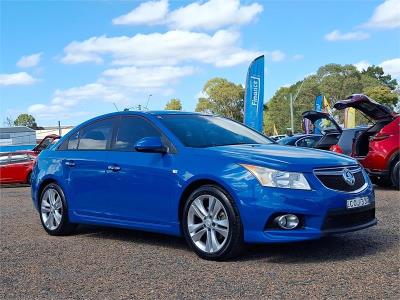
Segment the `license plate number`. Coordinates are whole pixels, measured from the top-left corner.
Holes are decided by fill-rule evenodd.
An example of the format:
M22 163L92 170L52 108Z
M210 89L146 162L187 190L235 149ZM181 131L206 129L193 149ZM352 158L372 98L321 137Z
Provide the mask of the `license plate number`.
M370 202L369 197L358 197L358 198L347 200L347 209L349 209L366 206L370 204Z

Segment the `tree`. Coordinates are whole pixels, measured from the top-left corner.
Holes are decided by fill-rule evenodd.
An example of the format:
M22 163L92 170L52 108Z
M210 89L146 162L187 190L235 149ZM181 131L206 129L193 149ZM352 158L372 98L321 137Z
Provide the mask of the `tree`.
M390 107L392 108L395 107L399 100L399 96L395 93L391 91L389 87L385 85L380 85L382 86L378 86L365 88L363 92L369 97L380 103Z
M378 66L372 65L374 66L369 66L367 69L362 71L361 73L370 77L376 79L382 84L386 86L391 90L395 90L398 85L397 80L392 78L390 74L385 74L383 68Z
M4 120L4 124L6 127L10 127L14 126L14 120L10 117L6 117L5 122Z
M329 100L331 108L337 100L346 98L348 96L355 93L363 93L369 96L376 101L391 107L396 107L400 108L399 95L399 88L396 81L393 81L390 76L384 74L380 67L374 67L361 73L352 65L329 64L319 68L316 74L307 77L289 87L280 88L268 102L267 102L264 115L264 132L267 134L272 134L274 124L279 133L284 133L290 126L290 119L289 94L296 95L302 82L303 85L294 104L294 132L302 132L302 120L301 113L307 110L313 109L316 96L321 94ZM356 112L356 124L366 124L366 119L358 112ZM334 113L339 122L343 122L344 116L344 111L336 111ZM396 88L392 90L390 84L396 84Z
M209 112L231 118L241 122L243 121L244 97L244 89L242 85L231 82L223 78L214 78L207 81L203 88L203 93L204 97L199 98L199 102L197 103L196 110L197 111Z
M17 126L25 126L35 129L37 126L35 119L32 115L26 114L20 114L14 122L14 125Z
M173 98L175 99L172 99L168 102L167 103L165 107L165 110L182 110L182 108L181 101L179 99Z

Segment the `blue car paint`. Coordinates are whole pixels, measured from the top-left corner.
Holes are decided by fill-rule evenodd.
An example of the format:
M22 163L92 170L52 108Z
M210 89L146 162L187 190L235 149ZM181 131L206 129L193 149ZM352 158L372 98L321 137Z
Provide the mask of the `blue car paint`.
M191 184L205 180L219 184L229 193L234 200L243 223L245 242L253 243L286 242L315 239L327 234L320 229L329 209L346 209L346 200L368 195L374 206L374 190L368 177L363 170L368 187L360 192L350 193L335 191L325 188L312 172L316 168L348 166L358 164L352 158L326 151L276 145L238 145L203 148L187 148L159 120L160 116L172 112L121 112L98 117L82 124L65 136L56 144L40 154L32 174L32 198L35 206L38 210L39 190L43 183L52 180L57 182L64 191L68 205L68 214L71 222L101 225L145 230L181 236L180 217L180 210L183 193ZM121 115L139 115L145 117L162 131L176 148L176 153L167 154L114 151L57 150L58 146L71 135L84 126L96 120ZM302 172L310 184L311 190L296 190L261 186L256 178L239 164L251 164L285 171ZM305 220L304 228L292 230L266 230L265 225L270 216L279 212L300 214ZM376 224L375 220L369 223L341 230L342 232L365 228ZM107 171L107 166L114 164L122 167L120 172ZM76 165L69 169L64 163L72 159Z

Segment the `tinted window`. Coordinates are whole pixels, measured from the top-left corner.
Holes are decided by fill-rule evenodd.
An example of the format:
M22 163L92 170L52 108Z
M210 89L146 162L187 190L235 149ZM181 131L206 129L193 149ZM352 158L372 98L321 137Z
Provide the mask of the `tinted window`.
M301 139L296 142L296 146L302 147L306 147L311 148L315 146L320 139L322 137L308 137Z
M76 150L78 148L79 132L79 131L77 132L72 135L71 136L68 140L67 149L70 150Z
M79 140L78 147L79 150L105 150L111 139L112 132L113 126L113 119L106 119L108 120L98 121L82 129Z
M9 155L7 154L2 154L4 155L0 155L0 165L8 164L9 162Z
M281 145L294 145L295 143L298 139L298 137L294 136L289 136L291 137L286 137L278 140L277 143Z
M13 163L25 162L30 160L30 157L26 154L12 154L10 157L10 162Z
M241 144L270 144L272 141L260 134L242 125L231 120L220 117L197 115L164 115L166 116L159 117L162 122L167 127L174 133L185 146L190 147L206 147Z
M116 133L115 141L112 146L112 149L118 150L129 151L133 151L136 143L141 139L145 137L150 137L155 136L160 137L160 133L155 127L142 117L122 117Z

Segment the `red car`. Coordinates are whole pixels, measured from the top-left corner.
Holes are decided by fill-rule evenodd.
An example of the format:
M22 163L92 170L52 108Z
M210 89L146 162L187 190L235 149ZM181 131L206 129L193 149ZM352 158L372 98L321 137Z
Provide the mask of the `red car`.
M357 109L374 122L372 126L358 133L353 142L351 156L357 159L364 167L370 175L372 180L379 185L383 185L388 186L393 185L398 188L400 187L399 179L400 177L400 160L399 156L400 142L400 116L385 106L377 103L365 95L359 94L355 94L344 100L338 101L333 107L340 110L350 107Z
M45 149L61 137L57 135L49 135L44 138L34 149L30 150L19 151L7 153L0 153L0 184L28 183L30 183L30 178L33 166L36 159L40 152Z
M379 185L386 186L394 185L399 189L400 165L399 159L400 139L399 133L400 129L400 116L386 107L361 94L356 94L349 97L345 100L338 101L333 107L339 110L352 107L360 111L372 121L373 125L369 127L359 127L347 129L342 129L331 115L322 112L312 111L307 111L302 114L303 118L307 118L320 130L323 135L314 148L334 151L338 153L349 155L355 158L362 164L369 174L373 182Z

